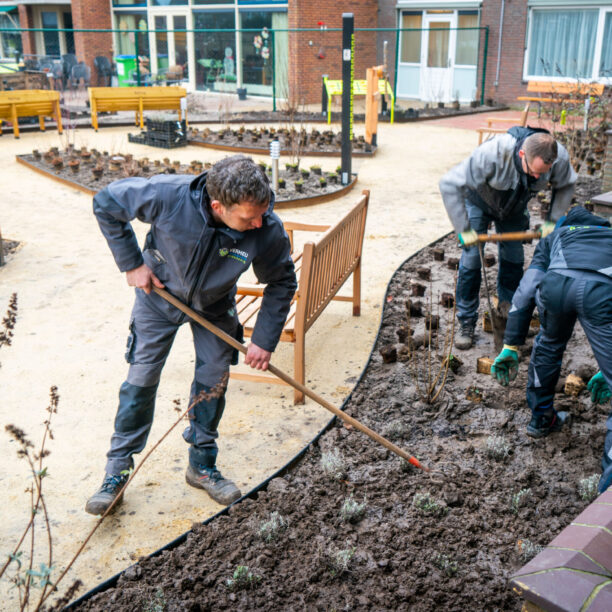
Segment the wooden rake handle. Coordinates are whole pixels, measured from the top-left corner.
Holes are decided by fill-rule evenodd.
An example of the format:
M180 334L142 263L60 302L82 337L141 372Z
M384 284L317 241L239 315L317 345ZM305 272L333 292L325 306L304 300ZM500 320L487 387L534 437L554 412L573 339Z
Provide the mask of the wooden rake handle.
M478 243L510 241L522 241L526 240L539 239L541 236L539 232L506 232L508 233L486 234L478 234Z
M357 420L341 410L270 363L267 370L289 385L300 391L344 421L415 466L427 472L431 471L419 462L416 458L407 453ZM241 353L246 354L247 349L244 345L191 309L164 289L153 287L153 291L212 333Z

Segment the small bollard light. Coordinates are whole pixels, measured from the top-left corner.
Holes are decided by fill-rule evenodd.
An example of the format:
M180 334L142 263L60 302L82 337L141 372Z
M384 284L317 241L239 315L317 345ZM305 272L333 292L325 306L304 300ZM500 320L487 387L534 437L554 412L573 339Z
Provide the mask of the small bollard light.
M275 137L270 144L270 154L272 161L272 181L274 192L278 191L278 173L280 153L280 143L277 136Z

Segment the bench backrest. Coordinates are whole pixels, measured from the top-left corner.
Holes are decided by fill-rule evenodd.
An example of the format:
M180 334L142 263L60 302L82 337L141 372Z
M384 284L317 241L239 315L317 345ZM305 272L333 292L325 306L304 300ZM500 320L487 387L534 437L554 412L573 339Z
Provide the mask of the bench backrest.
M360 263L370 191L366 190L357 204L348 212L346 216L324 234L317 243L308 242L304 245L298 295L296 318L296 334L305 333L316 320L344 283ZM297 328L303 326L302 331Z
M59 101L59 91L43 90L13 90L11 91L0 91L0 104L26 103L43 101L44 102L50 101L52 102Z
M102 100L106 99L119 100L125 99L130 100L142 98L145 100L148 98L167 99L167 98L178 99L186 97L187 93L185 88L172 86L168 87L154 86L150 87L88 87L89 95L97 100Z
M590 83L552 82L550 81L532 81L530 80L527 87L527 91L533 93L555 94L562 95L579 95L583 96L590 95L602 95L604 88L604 84Z

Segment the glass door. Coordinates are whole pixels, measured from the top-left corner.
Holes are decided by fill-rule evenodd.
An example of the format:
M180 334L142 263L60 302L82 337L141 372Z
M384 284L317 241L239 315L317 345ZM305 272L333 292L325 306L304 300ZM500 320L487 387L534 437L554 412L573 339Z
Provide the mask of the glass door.
M151 69L157 83L162 85L185 84L189 81L189 64L190 42L191 36L188 36L188 22L189 16L187 11L178 11L174 8L150 11L149 20L151 55Z
M432 102L450 102L452 95L452 72L454 63L456 31L452 28L456 28L456 13L444 13L428 12L424 17L423 42L421 52L420 98L425 101Z

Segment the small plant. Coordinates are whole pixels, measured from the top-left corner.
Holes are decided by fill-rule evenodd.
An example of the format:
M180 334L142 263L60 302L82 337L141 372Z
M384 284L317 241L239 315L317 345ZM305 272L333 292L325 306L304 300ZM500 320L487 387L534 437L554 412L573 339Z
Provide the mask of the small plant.
M231 578L226 579L226 586L231 591L245 590L254 588L261 580L261 576L253 573L248 566L239 565L236 568Z
M514 514L518 514L519 509L526 504L526 503L531 496L531 488L525 488L512 495L511 504L511 509Z
M268 519L260 522L256 530L257 535L264 541L269 543L277 539L287 528L289 523L287 518L275 511L271 513Z
M511 446L502 435L494 435L488 437L486 443L487 455L497 461L503 461L510 455Z
M592 474L592 475L579 480L578 485L578 493L581 499L588 502L593 501L597 497L598 493L597 489L599 480L599 474Z
M340 516L344 522L354 523L359 521L364 516L366 509L366 501L364 497L364 503L358 503L351 495L345 499L340 511Z
M143 609L143 612L164 612L166 609L167 601L166 603L164 592L162 588L158 587L153 598L147 601Z
M320 177L319 180L319 184L321 188L323 188L327 186L327 181L325 177Z
M301 180L296 180L294 183L295 189L297 192L301 192L303 191L303 187L304 181L300 179Z
M330 550L327 554L327 561L329 565L332 576L339 576L349 571L349 567L356 550L356 547L339 550Z
M441 502L430 496L430 493L418 493L414 495L413 504L420 512L427 515L442 516L448 512L448 508Z
M283 178L279 177L278 182L279 189L280 188L285 188L286 184L286 180Z
M319 165L312 165L311 167L310 165L310 170L313 174L317 175L321 175L321 166Z
M517 541L517 550L522 560L526 562L530 560L542 551L544 548L542 545L536 544L528 539L522 539Z
M347 470L345 461L337 448L335 448L331 451L322 453L321 458L321 468L325 474L335 480L342 480L346 475Z
M456 574L458 570L458 566L457 562L451 559L448 555L440 553L436 553L432 558L434 566L443 571L447 576L451 577Z
M384 430L385 436L391 439L396 439L401 438L408 433L409 429L406 423L399 420L395 420L388 424Z
M309 177L310 175L310 171L304 168L301 168L300 171L301 175L304 179Z

